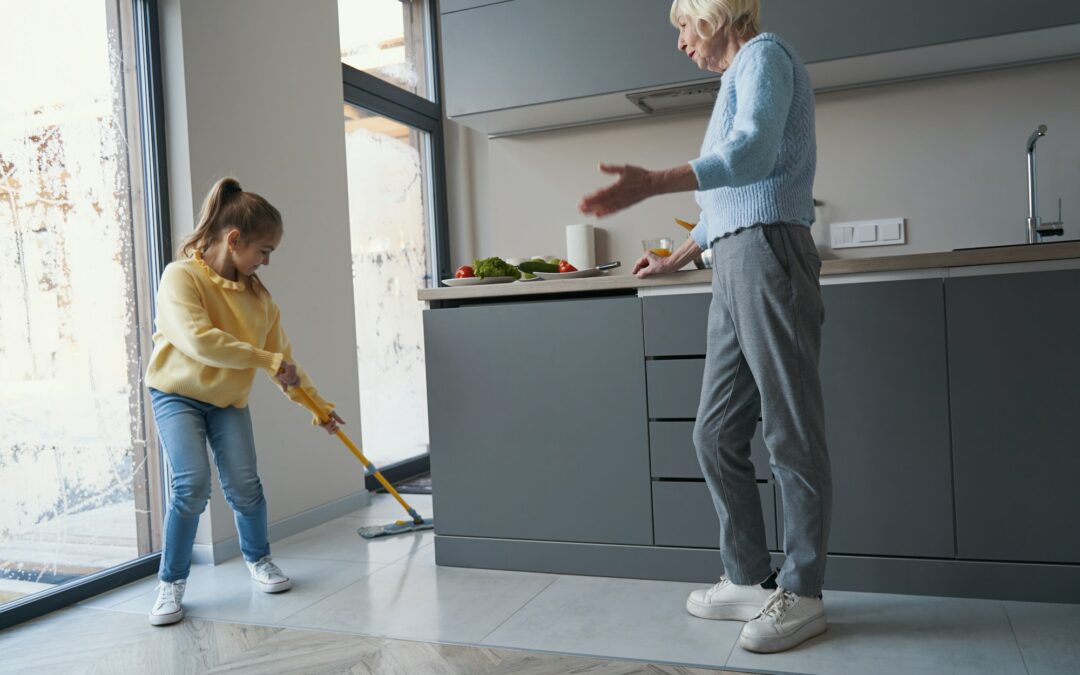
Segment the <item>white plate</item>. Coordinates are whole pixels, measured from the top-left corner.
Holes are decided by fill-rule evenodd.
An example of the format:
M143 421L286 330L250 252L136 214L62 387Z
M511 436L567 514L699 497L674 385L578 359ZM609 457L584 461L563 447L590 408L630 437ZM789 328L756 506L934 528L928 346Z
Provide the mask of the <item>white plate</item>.
M539 281L541 277L535 276L531 278L525 278L524 276L516 281L521 282L528 282Z
M603 274L606 270L602 271L595 268L594 268L565 273L556 273L534 272L539 278L547 280L570 279L583 278L597 276Z
M497 277L474 277L443 279L442 283L448 286L464 286L509 283L515 281L514 277L506 276L501 276Z

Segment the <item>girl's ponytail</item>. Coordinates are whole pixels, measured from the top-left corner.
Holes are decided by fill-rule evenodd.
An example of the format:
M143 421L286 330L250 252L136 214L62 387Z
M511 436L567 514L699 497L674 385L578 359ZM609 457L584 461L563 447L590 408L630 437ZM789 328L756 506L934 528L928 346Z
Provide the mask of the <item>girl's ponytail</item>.
M244 237L254 237L281 231L283 226L280 212L259 195L243 191L237 179L229 175L217 181L207 195L203 203L195 230L184 242L178 251L178 258L190 258L195 251L204 252L218 237L226 227L236 227Z

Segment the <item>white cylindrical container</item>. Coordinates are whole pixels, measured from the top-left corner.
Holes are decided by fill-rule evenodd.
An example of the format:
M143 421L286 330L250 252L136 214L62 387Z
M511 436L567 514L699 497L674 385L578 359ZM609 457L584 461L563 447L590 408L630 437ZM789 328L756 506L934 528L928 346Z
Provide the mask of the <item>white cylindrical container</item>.
M596 266L594 230L592 224L573 224L566 226L567 253L566 260L578 270L590 269Z

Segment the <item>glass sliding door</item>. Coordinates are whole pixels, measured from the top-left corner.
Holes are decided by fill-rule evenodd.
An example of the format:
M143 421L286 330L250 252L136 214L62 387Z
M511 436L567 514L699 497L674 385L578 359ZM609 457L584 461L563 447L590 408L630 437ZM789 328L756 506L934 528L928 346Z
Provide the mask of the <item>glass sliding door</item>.
M130 1L5 0L0 35L6 58L4 93L0 98L0 610L63 585L125 564L160 550L161 480L155 444L148 445L141 376L149 332L146 199L148 188L141 169L144 146L135 71L133 6Z
M437 38L433 4L425 0L338 0L340 43L345 95L344 109L351 242L354 270L363 449L377 465L415 466L427 457L428 445L426 378L422 326L423 303L417 300L416 289L437 285L446 272L449 261L442 126L443 116L436 73Z
M422 327L422 304L416 300L416 289L427 285L431 277L427 239L431 220L427 185L430 163L430 139L427 133L346 103L345 121L351 245L352 249L362 428L365 451L376 465L389 465L427 452L428 439L426 385Z

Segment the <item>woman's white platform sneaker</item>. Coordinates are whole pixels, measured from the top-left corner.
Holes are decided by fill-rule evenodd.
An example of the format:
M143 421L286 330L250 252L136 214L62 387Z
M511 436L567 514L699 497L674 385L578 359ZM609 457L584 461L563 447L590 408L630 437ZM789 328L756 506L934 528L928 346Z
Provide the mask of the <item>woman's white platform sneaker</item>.
M776 588L774 572L761 584L746 586L734 584L729 578L722 577L718 583L707 589L693 590L686 600L686 608L689 613L700 618L715 620L749 621L758 615L764 605L770 598Z
M825 632L827 627L823 602L819 597L800 596L778 587L758 615L744 625L739 641L740 646L749 651L763 653L772 653L786 650Z

